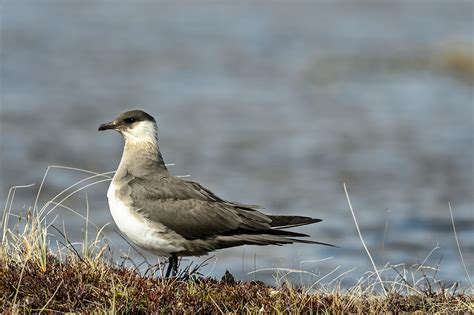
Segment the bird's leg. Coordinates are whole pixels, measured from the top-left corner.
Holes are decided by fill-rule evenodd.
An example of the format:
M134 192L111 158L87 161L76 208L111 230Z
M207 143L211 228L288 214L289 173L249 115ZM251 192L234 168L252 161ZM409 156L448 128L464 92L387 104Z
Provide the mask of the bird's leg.
M167 269L165 277L168 278L171 276L174 277L177 275L178 263L178 258L176 254L174 252L169 258L168 266Z
M170 263L172 267L172 275L174 278L177 274L178 266L178 258L176 254L174 253L173 253L170 259Z
M169 258L167 270L165 276L165 278L169 278L171 273L173 261L173 256L170 256Z

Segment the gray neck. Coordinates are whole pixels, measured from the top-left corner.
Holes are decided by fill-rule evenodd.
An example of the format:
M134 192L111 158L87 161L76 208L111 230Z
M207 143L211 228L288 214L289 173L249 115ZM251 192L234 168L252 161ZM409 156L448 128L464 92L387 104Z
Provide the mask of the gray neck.
M151 175L161 174L166 177L169 173L166 167L157 142L152 145L134 142L126 140L121 160L115 177L118 178L129 176L144 178L148 177Z

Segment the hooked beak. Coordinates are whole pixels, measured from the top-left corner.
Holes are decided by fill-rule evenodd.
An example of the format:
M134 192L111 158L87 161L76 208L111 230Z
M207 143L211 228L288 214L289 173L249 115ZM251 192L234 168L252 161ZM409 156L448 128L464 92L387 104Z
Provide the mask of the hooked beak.
M117 128L117 124L113 121L111 122L105 123L100 125L98 129L98 131L102 131L111 129L115 129Z

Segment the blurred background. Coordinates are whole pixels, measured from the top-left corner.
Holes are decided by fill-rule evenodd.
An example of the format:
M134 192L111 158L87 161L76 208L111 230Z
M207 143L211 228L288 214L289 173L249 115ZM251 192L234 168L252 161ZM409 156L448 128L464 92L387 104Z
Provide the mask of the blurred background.
M306 280L311 284L340 267L325 279L326 283L341 275L349 285L372 268L358 237L341 184L345 181L363 234L378 267L388 264L403 264L407 267L420 262L441 267L437 277L449 282L466 280L457 249L447 203L451 202L459 238L469 273L473 274L474 248L473 174L474 146L474 22L472 1L269 1L232 3L217 1L186 2L130 1L107 2L33 1L2 1L1 10L0 200L5 204L10 186L36 183L35 187L17 190L12 209L20 214L33 205L39 184L48 165L61 165L102 172L115 170L121 156L122 140L116 133L97 133L98 125L129 109L143 109L155 116L160 128L160 148L174 175L189 175L224 198L264 206L269 213L306 215L324 219L322 223L298 229L314 239L338 245L339 249L305 245L236 248L217 252L203 272L219 278L227 268L238 279L274 280L275 270L248 273L256 269L293 268L314 273ZM90 220L99 227L112 221L106 201L107 182L82 190L64 203L86 216L88 199ZM67 187L88 175L73 171L51 169L39 199L40 206ZM65 209L58 208L50 214L57 227L64 226L71 241L82 241L85 220ZM126 253L138 263L143 259L116 234L113 222L104 229L118 262Z

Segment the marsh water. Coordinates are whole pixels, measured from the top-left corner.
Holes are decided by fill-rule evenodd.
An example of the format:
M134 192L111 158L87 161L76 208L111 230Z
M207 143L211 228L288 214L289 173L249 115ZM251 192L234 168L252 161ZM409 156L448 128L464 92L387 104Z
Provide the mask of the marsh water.
M49 165L62 165L98 172L115 171L121 155L122 141L116 133L97 133L97 126L127 109L141 108L155 116L160 128L160 148L174 175L189 175L225 199L264 206L268 213L309 215L325 221L298 229L313 239L337 245L341 248L304 245L261 247L251 246L218 251L201 271L219 278L227 268L238 279L257 279L271 283L287 269L304 270L288 276L297 281L328 283L339 277L347 287L373 268L358 236L342 186L345 182L364 238L377 266L404 264L407 269L418 263L440 268L436 278L466 283L466 276L457 250L448 205L452 205L458 236L469 273L473 273L474 250L473 173L474 146L473 61L473 1L309 2L270 2L225 4L220 2L113 2L93 3L4 1L1 8L1 105L0 110L1 200L5 203L10 186L36 183L35 187L17 190L12 208L17 214L32 206L43 175ZM104 230L117 261L126 254L139 264L142 259L115 231L106 201L106 181L81 191L63 203L85 216L99 227L109 223ZM69 170L51 169L40 194L39 206L89 174ZM48 217L67 232L70 240L82 241L85 221L67 209L58 207Z

